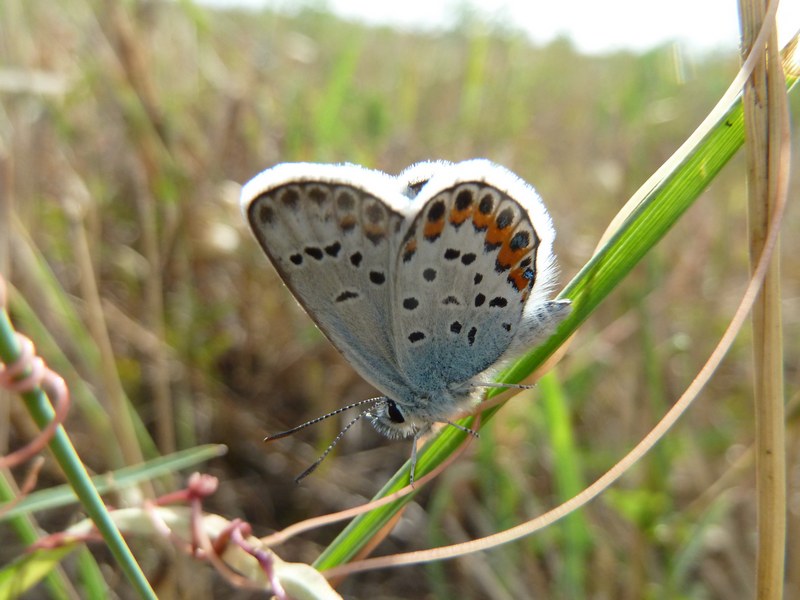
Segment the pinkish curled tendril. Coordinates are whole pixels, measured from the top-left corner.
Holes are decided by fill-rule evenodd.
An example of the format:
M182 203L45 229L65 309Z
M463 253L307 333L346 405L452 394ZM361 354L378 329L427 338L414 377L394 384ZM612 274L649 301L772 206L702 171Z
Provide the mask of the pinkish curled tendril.
M221 558L230 543L234 543L256 559L264 571L268 581L272 584L274 596L281 600L288 597L276 579L272 565L272 561L265 557L265 553L245 539L252 534L252 528L250 524L240 519L233 519L212 541L204 528L202 504L205 498L215 493L218 487L218 478L194 472L189 478L187 488L164 495L152 502L146 503L144 507L156 530L187 554L206 561L225 579L233 586L239 588L264 590L264 585L251 581L230 568ZM176 536L155 510L155 507L181 503L188 504L191 510L190 525L191 541L187 542Z
M16 332L21 352L17 360L9 364L0 364L0 387L18 393L32 392L38 388L43 389L53 403L55 412L54 417L42 431L24 447L0 458L0 467L9 468L16 466L28 460L43 449L53 436L56 430L64 421L69 409L69 396L68 389L63 379L56 373L47 367L43 360L35 354L35 347L30 339Z

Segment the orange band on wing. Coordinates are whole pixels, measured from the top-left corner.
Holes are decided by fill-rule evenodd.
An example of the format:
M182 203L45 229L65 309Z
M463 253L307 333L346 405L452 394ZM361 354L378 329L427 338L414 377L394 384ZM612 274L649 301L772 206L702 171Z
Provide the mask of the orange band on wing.
M473 207L470 203L466 208L460 210L454 205L450 212L449 219L450 223L456 226L460 225L469 218L473 211Z
M518 292L524 292L531 285L532 279L525 275L531 271L527 268L520 267L515 269L508 275L508 279Z
M497 225L496 220L493 219L490 223L490 226L485 238L486 243L495 246L502 245L507 246L513 231L513 227L507 227L504 229L500 229Z
M492 223L494 219L491 213L485 214L478 210L473 213L473 224L477 230L484 230L488 228Z
M443 215L440 219L433 221L426 221L423 233L425 239L432 241L439 237L444 229L445 221Z
M526 255L530 253L530 248L520 248L514 251L508 243L504 243L498 254L496 261L502 268L507 269L520 262Z

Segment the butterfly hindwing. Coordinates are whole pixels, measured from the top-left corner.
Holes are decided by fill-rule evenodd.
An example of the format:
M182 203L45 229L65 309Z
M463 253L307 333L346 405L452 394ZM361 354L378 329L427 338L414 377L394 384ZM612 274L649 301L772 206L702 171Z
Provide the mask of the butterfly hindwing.
M395 287L393 305L394 342L400 371L413 387L423 390L441 390L446 385L467 382L495 364L514 343L518 335L530 336L525 304L533 292L538 298L553 277L548 273L539 278L540 266L551 267L553 231L547 214L534 225L530 216L544 210L534 190L502 168L485 161L470 161L440 168L420 190L417 200L421 207L403 237L396 260Z

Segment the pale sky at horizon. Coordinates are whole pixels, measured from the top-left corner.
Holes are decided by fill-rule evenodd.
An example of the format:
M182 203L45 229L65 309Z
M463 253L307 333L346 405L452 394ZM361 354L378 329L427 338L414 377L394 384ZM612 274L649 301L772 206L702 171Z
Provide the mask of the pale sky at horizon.
M738 5L736 0L671 0L667 2L648 2L640 0L606 0L602 2L579 0L556 2L545 0L486 0L465 2L458 0L405 0L401 3L370 0L329 0L322 2L300 2L289 0L199 0L203 4L276 8L290 10L298 5L309 4L323 6L344 17L369 23L390 25L406 28L426 28L447 27L453 24L462 5L476 6L483 15L501 20L527 32L534 42L546 43L559 36L569 37L578 49L589 54L624 49L642 51L669 41L680 41L690 50L736 50L738 46ZM779 9L779 32L783 43L800 28L800 0L783 0Z

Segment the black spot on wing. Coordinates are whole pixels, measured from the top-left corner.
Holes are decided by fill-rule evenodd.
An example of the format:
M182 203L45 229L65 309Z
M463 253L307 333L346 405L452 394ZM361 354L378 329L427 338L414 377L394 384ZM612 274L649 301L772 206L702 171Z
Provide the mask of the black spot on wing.
M402 303L403 307L407 310L413 310L417 308L420 302L414 297L409 297L404 299Z
M379 223L382 219L384 215L384 210L379 203L372 203L366 207L365 212L367 218L371 223L375 224Z
M318 187L312 187L308 192L308 196L311 201L318 205L322 205L326 201L328 197L327 191L325 189Z
M275 214L273 207L270 205L265 203L261 203L257 212L257 219L261 225L270 224L273 222Z
M323 256L323 250L317 247L307 247L303 249L307 255L317 260L322 260Z
M435 222L440 220L444 216L445 210L445 206L444 201L438 200L432 204L428 212L427 216L428 222Z
M349 290L343 292L336 297L335 302L343 302L347 300L358 298L359 294L357 292L349 291Z
M508 227L513 221L514 213L511 208L506 208L497 215L496 220L496 225L498 229L504 229Z
M348 191L343 191L338 194L336 201L338 207L343 211L348 212L354 209L355 203L355 199L352 193Z
M296 209L299 201L299 194L297 190L292 188L289 188L284 190L280 197L280 202L286 207L292 210Z
M509 243L510 250L516 251L525 248L529 245L530 241L530 234L526 231L518 231L511 239Z
M338 241L329 245L324 248L325 251L329 256L336 257L341 249L341 245Z
M462 190L457 196L455 202L455 206L457 210L462 211L466 210L472 203L473 197L469 190Z

